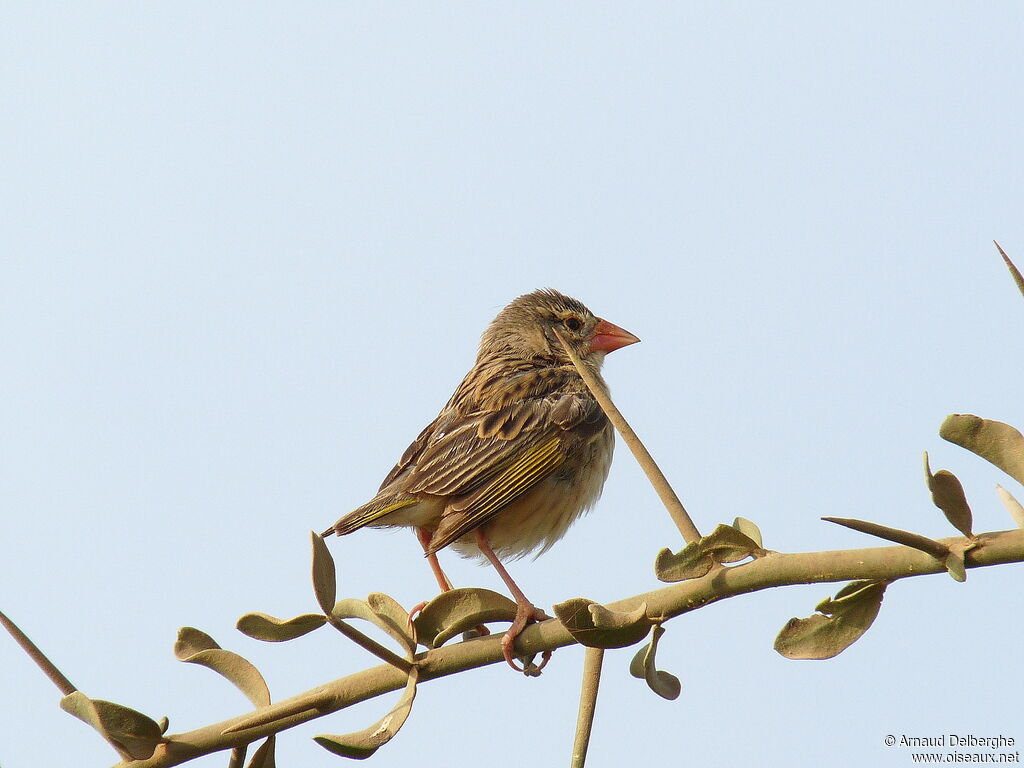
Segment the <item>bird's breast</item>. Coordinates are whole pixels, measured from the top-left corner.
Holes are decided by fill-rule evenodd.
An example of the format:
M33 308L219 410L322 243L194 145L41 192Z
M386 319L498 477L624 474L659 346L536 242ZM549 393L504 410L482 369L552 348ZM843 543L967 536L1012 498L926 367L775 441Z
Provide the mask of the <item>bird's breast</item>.
M572 524L598 500L609 471L614 447L614 436L609 423L527 493L500 511L482 528L491 547L502 560L516 559L531 553L542 554L564 535ZM452 547L464 557L482 557L471 533L453 543Z

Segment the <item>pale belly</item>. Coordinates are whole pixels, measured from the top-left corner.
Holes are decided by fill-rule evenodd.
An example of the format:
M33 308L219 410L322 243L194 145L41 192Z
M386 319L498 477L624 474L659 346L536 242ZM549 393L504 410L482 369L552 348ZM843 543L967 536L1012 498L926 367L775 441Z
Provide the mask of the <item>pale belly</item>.
M537 557L551 547L583 513L589 510L599 498L611 464L613 439L594 441L589 455L580 457L572 466L564 466L541 481L528 493L499 512L483 529L491 547L501 560L517 559L534 552ZM469 533L450 546L462 556L484 559L475 542L475 534Z

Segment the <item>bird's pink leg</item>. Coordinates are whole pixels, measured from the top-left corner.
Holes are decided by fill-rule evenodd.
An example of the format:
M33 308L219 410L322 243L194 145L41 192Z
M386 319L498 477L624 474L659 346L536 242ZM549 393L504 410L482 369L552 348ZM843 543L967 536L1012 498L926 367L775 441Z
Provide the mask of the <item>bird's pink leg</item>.
M426 529L421 527L416 527L416 533L417 537L422 547L442 593L452 590L452 584L441 568L436 553L430 553L429 548L432 538L432 533ZM422 601L410 609L409 616L409 625L411 626L414 618L427 604L430 601Z
M511 577L491 548L483 531L478 527L474 532L477 546L490 562L511 592L517 603L517 610L515 619L500 641L505 660L515 670L525 672L526 670L515 663L513 659L513 652L515 640L528 624L532 622L546 620L550 617L531 603ZM544 653L543 668L550 656L550 651ZM539 674L538 667L534 674Z
M425 528L419 527L416 530L418 539L426 555L428 561L440 588L443 593L449 591L453 588L450 581L444 573L440 566L436 553L429 552L429 548L432 538L432 533Z
M432 538L432 533L425 528L416 527L417 537L423 549L442 593L450 591L454 588L440 565L436 553L429 552L429 548ZM409 618L410 625L415 617L429 601L424 601L414 606L410 611ZM485 625L478 625L475 629L477 635L482 636L491 634Z

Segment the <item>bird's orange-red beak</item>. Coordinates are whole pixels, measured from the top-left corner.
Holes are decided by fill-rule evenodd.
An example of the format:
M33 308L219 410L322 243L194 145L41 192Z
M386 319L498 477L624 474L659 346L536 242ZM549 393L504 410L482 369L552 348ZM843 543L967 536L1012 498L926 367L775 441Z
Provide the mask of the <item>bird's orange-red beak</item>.
M591 338L590 351L597 351L610 352L640 341L640 339L631 333L601 318L595 327Z

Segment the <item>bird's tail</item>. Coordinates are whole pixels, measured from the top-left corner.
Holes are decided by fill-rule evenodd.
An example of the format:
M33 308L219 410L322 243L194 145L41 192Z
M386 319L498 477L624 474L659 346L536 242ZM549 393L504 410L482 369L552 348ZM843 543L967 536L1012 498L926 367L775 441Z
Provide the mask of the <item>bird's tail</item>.
M356 509L342 517L330 528L323 532L320 536L324 537L334 534L341 536L351 533L363 527L377 522L382 525L388 524L380 521L385 516L392 512L417 503L418 498L395 499L393 496L385 500L374 500Z

